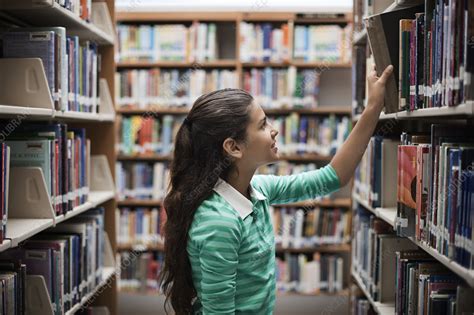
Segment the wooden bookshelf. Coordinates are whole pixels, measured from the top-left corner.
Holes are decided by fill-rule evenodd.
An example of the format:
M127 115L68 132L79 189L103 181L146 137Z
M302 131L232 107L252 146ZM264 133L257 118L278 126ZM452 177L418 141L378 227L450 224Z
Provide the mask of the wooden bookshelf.
M322 116L334 115L339 116L347 116L351 115L350 98L350 87L348 82L341 81L338 77L343 76L349 77L350 63L330 62L306 62L299 60L291 60L280 62L242 62L240 58L240 22L269 22L276 25L288 22L289 30L289 49L293 52L293 33L295 24L303 25L318 24L346 24L352 21L352 14L326 15L309 15L284 12L254 12L250 13L218 12L116 12L116 22L127 24L164 24L183 23L187 25L193 22L215 22L218 29L221 24L231 24L235 33L235 43L231 43L235 48L230 57L226 56L213 61L197 62L179 62L119 61L116 68L120 70L139 69L167 69L176 68L181 70L190 69L229 69L237 71L239 85L242 86L244 72L254 68L263 68L268 67L285 69L293 66L297 68L317 71L321 71L321 82L330 88L320 87L324 92L318 106L314 108L263 108L268 116L284 116L296 113L301 115ZM138 108L131 105L116 108L118 115L125 116L137 115L157 117L164 115L187 115L189 107L168 107L164 104L147 108ZM317 251L346 254L350 251L350 246L345 243L335 245L326 245L296 249L276 249L279 251L295 253L313 253ZM289 154L280 156L282 161L301 163L329 163L333 156L315 154ZM298 207L333 207L350 208L351 204L350 198L338 198L333 200L312 201L290 204L285 206ZM138 155L126 155L118 153L116 161L144 161L148 162L169 161L173 158L169 155L154 154ZM117 207L159 207L163 205L161 200L145 200L128 199L117 201ZM119 251L163 251L162 245L147 245L122 244L117 247ZM348 289L342 292L331 296L348 296Z
M419 134L423 133L430 134L430 123L442 124L443 123L452 124L460 122L465 122L470 126L474 120L474 100L471 99L454 106L446 106L416 109L412 111L402 111L388 114L382 113L379 118L380 121L385 122L389 120L395 120L395 124L397 124L404 129L399 131L400 128L393 128L389 131L385 130L383 136L393 138L399 136L401 132L405 131L409 133ZM429 245L424 241L417 241L414 236L407 238L425 252L460 278L463 285L474 288L474 270L462 266L458 263ZM397 218L397 210L396 206L389 208L374 208L365 200L355 193L357 185L355 181L352 197L353 202L364 208L376 217L381 219L394 228L401 225ZM393 304L375 302L366 287L359 272L353 267L351 272L354 283L358 286L378 314L394 314L395 308ZM353 39L353 45L365 45L368 41L367 30L362 25L362 29L354 34ZM395 8L395 4L404 5L422 4L424 1L412 0L399 0L394 2L385 12L389 11ZM432 54L437 54L442 59L447 59L447 56L433 49ZM356 122L361 118L361 114L352 116L353 121ZM449 18L454 20L460 17L449 16ZM353 78L358 78L357 73L353 73ZM439 224L435 229L444 229ZM354 8L357 8L357 1L354 1ZM361 15L354 19L361 21ZM435 211L447 211L442 208ZM453 194L450 186L449 195ZM456 88L462 91L463 86ZM392 181L396 185L396 178ZM448 91L450 86L446 84ZM353 230L353 235L357 232ZM449 40L449 37L443 40ZM442 91L442 85L439 89ZM356 11L353 15L357 15ZM430 226L430 230L434 227Z
M0 20L17 21L22 26L65 26L68 35L77 35L82 40L90 40L98 43L101 57L100 86L99 90L100 102L99 113L65 112L54 110L49 92L45 93L49 96L47 101L43 98L39 98L37 103L24 102L25 97L23 92L26 88L23 83L16 86L12 104L0 102L0 118L5 120L20 119L25 122L67 122L69 126L85 128L87 138L91 139L91 152L93 156L102 155L110 176L107 180L109 186L99 190L90 189L88 201L63 215L57 216L51 206L50 197L44 194L46 186L38 182L34 174L15 175L15 182L22 180L31 181L36 199L29 201L25 191L20 198L20 191L12 195L16 198L10 198L9 216L13 217L7 221L7 239L0 246L0 252L16 246L36 234L98 206L105 207L105 231L111 248L105 256L105 266L102 271L102 279L98 286L65 314L73 314L86 305L97 305L106 306L111 314L117 314L117 288L115 278L114 254L116 250L115 212L116 206L113 179L114 175L111 171L115 169L115 107L110 95L114 95L114 77L115 73L114 54L114 31L108 32L114 26L106 21L86 22L70 11L62 7L55 1L44 1L41 6L35 6L31 1L2 1L0 5ZM113 0L105 0L99 6L108 12L102 11L114 24L115 5ZM47 314L49 312L41 309L45 305L51 309L50 301L38 299L35 295L30 298L38 313ZM36 213L29 218L19 218L14 215L15 209L23 203L29 206L24 208ZM39 292L44 289L37 286L38 282L32 275L31 287L27 294ZM41 65L40 72L34 73L35 83L41 85L44 69ZM10 61L0 60L2 69L8 69ZM14 73L8 76L8 80L19 80ZM30 71L38 71L36 65L31 63ZM45 94L41 87L39 91L28 91L32 93ZM91 178L91 188L94 184L95 179ZM92 10L96 13L96 8L96 2ZM19 63L12 66L20 68ZM22 58L17 58L22 63Z

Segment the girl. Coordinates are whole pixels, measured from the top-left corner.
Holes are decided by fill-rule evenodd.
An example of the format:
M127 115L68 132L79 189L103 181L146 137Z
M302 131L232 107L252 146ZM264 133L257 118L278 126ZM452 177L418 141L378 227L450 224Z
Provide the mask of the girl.
M278 161L278 149L276 145L277 131L268 123L264 111L247 92L236 89L223 89L204 95L197 99L177 134L173 161L171 165L170 189L164 201L167 217L165 228L165 260L160 281L166 297L166 307L170 302L176 314L272 314L275 301L275 251L273 229L268 207L272 204L280 204L310 199L331 193L348 183L364 152L378 120L382 107L386 81L393 69L390 65L378 79L374 68L368 79L369 91L368 104L362 116L346 141L328 165L320 169L290 176L253 176L259 166Z

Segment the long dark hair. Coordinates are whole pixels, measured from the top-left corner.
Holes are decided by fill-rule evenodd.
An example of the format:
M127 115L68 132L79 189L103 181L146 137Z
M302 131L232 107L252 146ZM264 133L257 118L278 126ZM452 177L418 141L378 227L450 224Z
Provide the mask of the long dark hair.
M164 201L164 205L167 215L167 220L164 226L165 254L164 264L160 276L160 283L166 297L165 306L166 313L170 302L176 314L190 314L192 307L192 301L196 294L192 279L192 272L187 250L188 233L196 210L203 201L210 196L213 188L219 177L225 179L233 169L232 161L225 153L222 146L225 139L229 137L239 142L246 142L246 129L250 121L249 110L253 99L251 95L241 89L222 89L203 95L197 99L176 136L173 159L170 169L170 184L169 191Z

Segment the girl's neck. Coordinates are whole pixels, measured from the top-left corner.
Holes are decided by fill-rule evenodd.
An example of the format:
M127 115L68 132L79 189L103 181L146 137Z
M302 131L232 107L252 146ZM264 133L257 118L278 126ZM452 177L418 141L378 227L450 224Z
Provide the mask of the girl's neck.
M242 167L237 167L237 171L231 172L227 178L227 182L244 196L248 199L250 200L249 188L250 182L256 170L254 169L246 169Z

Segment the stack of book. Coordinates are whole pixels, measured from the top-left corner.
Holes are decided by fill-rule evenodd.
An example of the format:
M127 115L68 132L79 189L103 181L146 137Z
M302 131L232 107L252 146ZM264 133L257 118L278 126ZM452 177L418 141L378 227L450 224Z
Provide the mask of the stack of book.
M273 223L276 245L285 248L297 248L310 247L329 244L341 244L347 242L350 238L350 214L342 209L337 208L333 209L326 209L318 207L312 208L289 208L283 207L281 208L276 208L272 211L273 215Z
M164 210L159 208L138 208L132 209L125 207L116 210L116 217L118 230L117 241L119 244L130 245L140 244L147 245L154 245L162 242L161 229L163 224L166 219L166 214Z
M316 251L314 254L307 256L303 254L298 255L286 253L283 258L276 257L277 268L276 272L277 286L277 290L283 292L296 292L308 294L317 294L321 292L327 292L334 293L342 290L345 286L344 278L345 274L343 266L344 262L343 256L322 254Z
M18 166L41 167L53 208L58 216L87 201L89 192L90 170L90 140L86 138L86 132L84 128L70 128L65 124L25 124L20 126L8 135L5 142L10 148L10 167Z
M415 109L458 105L474 98L474 87L472 82L474 50L472 39L474 32L472 28L474 12L472 3L462 1L454 6L442 1L427 1L425 6L426 12L421 11L412 19L400 19L400 29L399 106L399 110L415 110Z
M398 197L397 230L401 235L414 237L418 240L428 244L442 254L452 259L468 269L474 269L474 258L471 244L473 239L472 226L472 193L474 185L474 171L472 167L474 160L474 137L470 136L469 127L457 125L446 125L432 124L431 129L431 136L423 137L406 134L402 135L402 144L398 149Z
M367 298L359 296L352 296L351 303L352 307L351 310L351 314L354 315L376 315L377 313L373 308L369 301Z
M298 71L293 65L286 69L276 69L268 67L263 69L253 68L244 72L242 85L245 90L252 94L261 106L267 108L313 108L317 107L319 90L320 72L313 69L309 69Z
M158 162L154 163L136 162L138 163L118 162L116 164L116 185L118 198L119 200L130 199L152 199L157 200L163 198L166 192L169 174L169 167L167 164Z
M3 45L1 53L3 58L41 58L52 98L56 110L88 112L97 113L99 106L100 57L97 44L89 41L80 42L79 37L66 35L66 27L36 27L34 28L14 28L3 34L1 38Z
M474 99L473 73L474 47L471 42L474 32L472 27L474 14L473 5L470 1L463 1L455 5L439 0L427 0L424 5L413 6L402 4L379 14L372 15L366 19L368 37L377 70L379 74L390 64L394 65L394 74L389 77L385 101L385 114L404 110L410 111L426 108L458 106ZM419 3L415 0L413 4Z
M120 123L119 138L119 152L126 155L149 154L153 153L167 155L172 152L174 140L178 130L181 125L184 118L179 116L165 115L158 118L150 116L141 116L136 115L132 116L123 116Z
M216 24L212 23L203 23L195 22L189 27L183 24L155 25L137 25L119 24L117 27L119 41L117 54L119 61L181 61L198 62L214 60L218 58Z
M120 253L120 265L122 266L118 283L119 289L125 291L147 293L160 293L160 290L157 279L163 263L164 259L163 253L140 252L142 253L131 251L133 252L124 252Z
M277 140L277 144L281 154L291 154L314 153L322 155L333 155L343 143L349 134L351 129L351 120L347 117L337 117L331 114L329 117L301 116L296 113L287 116L273 117L269 120L272 125L279 133Z
M371 215L359 205L356 209L353 225L354 236L352 244L353 245L352 264L354 272L358 274L367 291L374 301L378 301L382 303L390 303L394 301L395 293L395 252L403 250L414 250L418 247L407 238L400 238L392 233L392 227Z
M197 97L201 95L218 89L238 87L238 77L235 70L205 70L197 68L190 70L180 70L176 69L166 70L162 69L130 70L124 70L116 73L115 78L116 89L115 89L117 105L121 107L136 108L142 109L156 106L157 107L185 106L190 107Z
M474 289L464 287L461 280L423 251L400 251L396 253L396 287L395 312L397 315L408 314L466 314L472 312L474 308L473 302L469 300L474 294Z
M0 214L2 219L2 223L0 225L0 244L2 244L6 234L6 229L8 217L8 206L9 186L10 180L9 176L10 172L10 147L4 143L0 143L0 169L1 167L0 186L1 197L0 200Z
M39 275L44 277L47 289L53 305L55 314L64 314L97 286L102 278L102 270L104 263L104 208L96 208L60 224L48 232L39 234L25 242L22 246L8 250L0 255L1 262L2 298L1 304L5 314L24 314L26 303L25 297L28 293L24 280L25 275Z
M355 184L354 191L360 199L365 201L374 208L379 207L387 208L396 206L396 186L393 185L393 180L397 174L397 150L399 142L394 140L377 136L372 137L359 165L356 170L355 177Z
M284 62L290 60L290 52L289 27L286 23L281 25L281 27L276 27L270 23L264 23L262 24L256 23L240 22L240 60L243 62Z
M293 58L296 60L302 60L306 62L325 62L334 63L339 62L341 63L350 62L352 57L351 48L352 24L348 24L345 28L338 25L296 25L294 32L294 45Z

